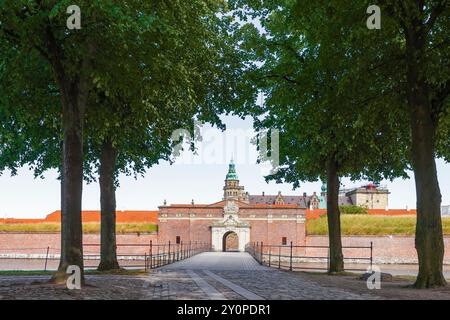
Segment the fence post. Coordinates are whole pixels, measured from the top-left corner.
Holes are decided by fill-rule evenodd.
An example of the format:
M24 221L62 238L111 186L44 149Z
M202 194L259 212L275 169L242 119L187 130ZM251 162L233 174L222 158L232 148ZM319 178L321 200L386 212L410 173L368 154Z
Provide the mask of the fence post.
M148 253L144 252L144 270L147 271L147 254Z
M269 246L269 257L268 266L271 267L271 256L272 246Z
M279 246L278 261L278 268L281 269L281 246Z
M291 271L293 270L292 266L293 250L293 244L291 240L290 245L290 265L289 270Z
M163 265L166 265L167 263L167 258L168 260L167 255L166 248L166 244L164 244L163 247Z
M49 247L48 245L46 252L45 264L44 271L47 271L48 254L49 254Z
M180 244L181 256L181 260L185 259L184 258L183 246L183 242L181 240Z
M256 250L254 255L255 259L258 259L258 255L259 241L257 241L256 244Z
M157 248L157 252L156 259L157 257L156 263L156 267L160 267L160 245L158 242Z
M171 242L169 239L168 246L168 264L170 264L170 259L171 249L170 251L171 247Z
M373 264L373 243L371 240L370 245L370 269L372 272Z
M260 260L260 264L263 265L263 261L264 257L263 248L264 248L263 246L263 242L261 242L261 247Z
M154 268L153 267L152 259L153 255L152 248L153 247L152 244L152 240L150 240L150 269Z

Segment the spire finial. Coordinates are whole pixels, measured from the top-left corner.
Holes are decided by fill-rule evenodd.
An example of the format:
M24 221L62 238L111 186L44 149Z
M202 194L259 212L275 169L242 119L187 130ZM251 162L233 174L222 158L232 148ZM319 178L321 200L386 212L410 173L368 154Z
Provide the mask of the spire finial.
M239 180L237 175L236 172L235 165L233 159L231 159L229 166L228 172L226 176L226 180Z

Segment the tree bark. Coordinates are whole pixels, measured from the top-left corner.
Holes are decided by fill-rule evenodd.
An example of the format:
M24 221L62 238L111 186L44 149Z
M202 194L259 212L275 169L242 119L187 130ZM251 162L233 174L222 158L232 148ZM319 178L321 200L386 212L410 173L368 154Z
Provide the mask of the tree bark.
M76 265L80 268L82 281L84 280L83 267L82 224L81 212L82 194L83 170L83 131L84 105L80 98L81 93L78 93L76 98L71 97L64 99L63 110L63 157L61 189L61 254L60 263L57 272L52 279L57 282L64 282L67 277L66 271L69 265Z
M101 213L101 260L98 269L102 271L109 270L115 270L120 268L117 260L116 245L116 215L115 180L115 174L117 155L117 151L113 146L111 140L108 140L104 142L101 149L100 164L100 171Z
M327 215L329 238L329 259L330 257L328 273L344 272L344 263L342 249L340 218L340 214L338 202L339 190L340 183L338 175L338 164L333 160L329 160L327 166Z
M47 49L49 54L48 58L51 64L56 82L59 87L62 109L63 135L63 144L61 192L61 255L58 270L51 280L58 283L65 282L68 277L67 270L68 266L75 265L79 267L81 272L81 281L84 282L83 248L82 241L82 219L81 215L83 172L83 125L88 93L88 73L90 66L90 57L84 58L80 66L81 70L79 76L69 76L66 72L63 64L64 58L64 52L49 26L46 27L44 36Z
M436 168L435 157L435 151L437 122L433 115L428 93L428 87L423 77L420 67L425 55L424 51L425 41L425 30L419 26L419 22L415 22L406 32L407 64L407 98L410 112L412 147L411 156L415 180L417 203L417 217L415 245L418 254L419 266L419 272L414 287L419 288L427 288L445 286L446 282L442 272L444 252L444 245L440 209L441 197Z

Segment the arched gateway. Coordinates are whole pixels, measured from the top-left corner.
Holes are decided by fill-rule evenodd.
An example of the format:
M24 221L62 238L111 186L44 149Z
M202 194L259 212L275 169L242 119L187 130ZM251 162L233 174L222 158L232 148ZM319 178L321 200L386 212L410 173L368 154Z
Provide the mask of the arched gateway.
M249 243L250 231L250 227L249 223L240 221L238 215L239 209L234 201L228 201L224 209L224 219L219 222L213 223L211 227L212 231L212 246L215 251L245 251L245 246Z
M224 248L221 250L225 252L230 251L238 251L239 249L239 239L237 234L233 231L228 231L230 232L225 233L223 237L223 243L222 247Z

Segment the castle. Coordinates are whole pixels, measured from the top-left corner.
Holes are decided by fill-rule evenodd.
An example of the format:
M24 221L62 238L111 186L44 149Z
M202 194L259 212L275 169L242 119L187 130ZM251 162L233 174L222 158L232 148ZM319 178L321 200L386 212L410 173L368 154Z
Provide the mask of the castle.
M305 212L307 207L298 203L281 203L275 199L271 204L272 197L253 196L246 192L244 187L239 184L239 179L237 175L235 165L232 161L229 165L229 169L225 179L225 184L223 188L223 199L215 203L206 205L194 204L178 204L159 206L158 241L176 243L194 241L198 241L211 243L212 248L217 251L244 251L247 244L251 242L261 242L274 244L287 245L292 241L293 244L304 244L305 238Z
M225 179L222 200L211 204L177 204L160 206L158 215L159 241L178 243L182 241L195 241L210 242L216 251L238 250L243 251L249 242L259 242L286 245L292 241L294 245L303 245L305 238L306 209L326 209L326 185L322 186L320 197L315 192L309 197L305 192L302 196L284 195L280 192L276 195L251 195L241 186L236 170L235 163L231 161ZM343 191L339 197L339 204L365 206L369 209L386 209L388 202L388 191L373 184L362 187Z

